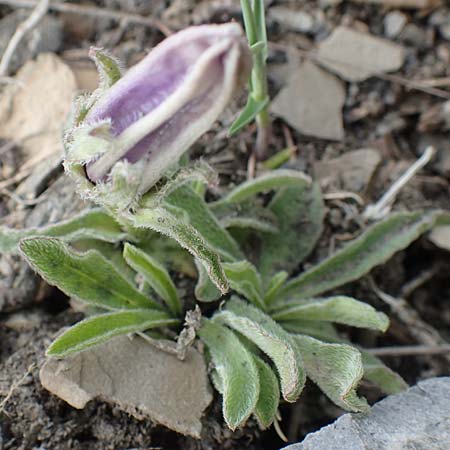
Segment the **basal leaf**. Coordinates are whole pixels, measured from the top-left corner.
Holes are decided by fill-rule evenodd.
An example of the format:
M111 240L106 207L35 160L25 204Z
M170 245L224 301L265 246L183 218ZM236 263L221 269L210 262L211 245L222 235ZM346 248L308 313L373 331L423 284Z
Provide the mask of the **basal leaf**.
M254 413L261 428L266 429L271 426L276 416L280 399L280 389L278 379L270 366L257 356L253 355L258 371L260 383L260 390L258 399Z
M254 179L244 182L240 184L226 195L224 198L216 203L237 203L242 202L260 193L268 192L275 189L292 186L302 186L306 187L311 185L311 179L303 173L295 170L283 169L280 169L268 172Z
M407 389L409 385L402 379L403 378L388 367L379 359L366 351L361 350L362 358L364 369L364 378L366 379L378 387L383 393L390 395L401 392Z
M269 281L264 298L265 304L269 306L276 301L278 293L280 292L285 282L288 277L288 273L284 271L280 271L275 274Z
M195 263L198 273L197 282L195 288L195 296L198 301L205 302L212 302L218 300L222 295L220 291L217 288L212 282L208 276L205 269L201 263L195 258Z
M158 207L156 208L150 208L140 209L134 213L128 215L128 218L135 227L152 229L175 240L184 248L200 260L207 272L209 277L223 294L228 291L229 286L218 255L214 249L209 246L202 236L193 226L186 222L181 218L177 217L165 208Z
M291 187L280 190L271 201L268 208L277 218L279 230L278 234L265 235L262 242L258 267L264 280L281 270L292 272L311 253L322 233L324 212L324 206L319 184L309 186L305 184L299 186Z
M38 236L57 237L66 242L71 242L83 239L96 239L112 243L119 242L127 237L127 235L113 218L100 209L97 208L84 211L70 219L54 224L42 227L25 229L21 230L9 229L6 227L0 227L0 253L17 252L19 241L24 238L32 236Z
M285 331L274 321L259 309L252 306L235 297L227 302L225 309L215 314L213 320L227 325L243 335L255 344L266 354L272 359L278 372L280 379L281 389L284 399L290 402L294 402L300 394L303 388L305 380L302 357L296 345L292 344L290 335Z
M53 238L36 237L22 240L20 244L20 250L29 263L49 284L57 286L63 292L87 303L103 308L111 310L117 309L154 308L160 309L161 307L157 302L143 295L121 275L113 265L104 258L101 254L94 250L79 254L74 251L61 241Z
M286 330L292 333L297 334L302 334L307 335L326 342L340 342L341 340L334 325L330 322L296 319L298 320L287 321L283 321L279 324Z
M294 338L303 356L307 376L318 385L323 392L337 405L346 410L354 412L364 411L368 409L368 405L365 399L358 397L356 389L363 375L363 368L360 351L350 345L325 343L311 337L303 335L295 335Z
M420 212L407 212L393 214L386 219L368 228L362 235L322 262L290 281L283 290L283 295L292 298L310 298L357 279L368 273L372 268L385 262L395 253L407 247L422 234L428 231L436 225L450 223L450 214L440 211Z
M257 367L251 354L233 332L217 323L205 319L198 333L210 352L215 368L220 378L223 395L223 415L228 426L233 430L245 422L255 408L259 395L259 377Z
M378 312L369 304L344 296L335 296L321 299L297 300L289 301L272 312L271 316L278 321L294 321L298 319L303 321L308 320L333 322L361 328L366 328L384 331L389 327L389 319L384 313Z
M66 331L53 342L46 352L48 356L52 356L62 358L106 341L116 336L134 332L142 331L153 328L174 325L178 323L177 319L170 318L165 312L149 309L142 309L138 310L131 310L108 313L91 317L81 321Z
M259 274L253 265L247 261L238 261L240 262L228 263L223 263L225 273L230 283L231 288L246 298L256 306L264 310L265 306L262 294L262 282Z
M230 235L220 224L216 218L209 209L203 198L187 185L177 189L166 198L167 203L186 212L190 224L199 233L209 246L219 253L225 260L232 261L238 260L244 257L237 244Z
M165 301L171 311L176 315L180 315L183 308L176 288L167 270L157 261L147 253L136 247L126 242L124 249L123 255L129 266L141 274L154 291Z

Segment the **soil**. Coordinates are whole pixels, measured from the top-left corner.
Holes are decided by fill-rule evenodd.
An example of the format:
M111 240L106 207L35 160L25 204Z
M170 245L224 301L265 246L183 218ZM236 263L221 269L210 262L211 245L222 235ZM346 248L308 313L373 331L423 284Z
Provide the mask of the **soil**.
M98 401L91 402L84 410L75 410L43 389L37 375L46 348L57 331L79 319L81 315L72 311L66 298L56 291L38 283L30 270L26 270L18 259L11 267L22 274L9 284L0 279L0 396L0 449L96 450L161 448L165 450L250 449L278 449L284 445L273 429L262 433L253 422L234 434L225 427L221 418L220 398L216 398L206 415L203 440L184 437L147 421L139 421L114 407ZM298 152L289 165L313 175L315 162L337 157L347 151L370 147L381 153L382 161L370 184L360 193L367 203L375 201L417 157L430 141L437 146L438 157L403 189L396 200L395 209L450 208L450 147L448 118L442 111L450 95L449 80L432 93L411 87L411 81L444 79L449 76L450 44L443 25L450 22L450 6L426 10L400 10L408 22L402 32L392 40L405 46L408 58L396 78L374 77L359 83L347 83L343 117L346 137L339 143L303 135L275 119L271 154L293 144ZM392 295L405 297L409 309L415 312L427 326L446 340L450 340L450 254L423 237L370 275L380 289ZM333 1L290 0L266 3L307 12L314 17L316 25L306 33L293 32L281 24L268 19L268 35L272 43L269 62L274 67L287 61L288 49L309 50L339 25L345 25L385 37L384 21L389 10L380 5ZM163 37L160 31L148 26L99 18L83 18L65 13L49 12L61 21L63 29L58 54L73 67L92 69L86 53L90 45L109 47L128 66L136 62ZM157 17L173 30L192 24L239 20L239 2L230 0L178 1L103 0L95 3L98 7ZM246 178L250 150L255 138L253 127L230 139L224 131L233 119L236 104L222 119L222 124L201 138L191 150L193 156L202 156L219 171L222 189ZM300 439L343 414L312 385L308 385L298 404L281 406L282 428L292 442ZM393 323L385 335L345 330L357 342L368 347L421 344L417 334L376 295L367 277L344 288L345 292L369 303L389 314ZM308 264L321 259L359 231L362 208L352 201L329 200L327 204L326 230ZM443 355L389 356L383 360L412 384L423 378L449 374L449 360ZM13 194L21 183L13 183L6 189L0 189L0 221L20 226L30 221L29 216L40 206L18 200ZM20 170L23 160L20 147L0 142L0 183ZM35 193L38 198L58 183L58 170L49 173L43 188ZM381 398L381 393L364 384L360 390L372 403ZM431 275L422 279L413 290L405 291L405 286L428 271ZM280 84L275 75L270 77L271 95L278 93ZM0 20L13 10L0 6Z

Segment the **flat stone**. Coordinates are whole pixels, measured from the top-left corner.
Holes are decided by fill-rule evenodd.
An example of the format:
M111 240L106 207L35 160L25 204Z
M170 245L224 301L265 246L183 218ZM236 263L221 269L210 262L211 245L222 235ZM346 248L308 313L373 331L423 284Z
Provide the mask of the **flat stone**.
M321 65L334 72L347 81L362 81L378 73L390 72L398 70L404 63L405 56L403 47L381 38L362 32L342 26L338 26L332 33L332 34L319 45L317 53L319 57Z
M97 398L116 405L139 419L148 418L182 434L200 438L202 426L201 417L212 399L203 355L193 348L188 349L185 361L181 361L174 356L157 349L139 337L120 336L105 343L63 360L48 359L41 369L40 378L42 385L48 390L76 408L83 409L90 400Z
M396 38L401 32L405 26L407 22L407 16L399 11L392 11L387 13L383 21L385 33L386 37L391 38Z
M308 435L302 442L287 447L283 450L446 450L450 449L450 377L442 377L423 381L401 394L390 396L377 403L368 414L344 414L332 424L314 433Z
M373 175L381 160L379 153L373 149L367 148L347 152L343 155L329 160L317 162L314 166L314 171L316 179L336 189L340 189L355 192L363 192L367 187Z
M297 11L290 8L280 6L276 7L269 8L268 13L268 17L279 23L287 29L293 31L303 33L307 33L312 31L315 24L313 16L303 11Z
M271 107L274 114L282 118L290 125L300 132L304 134L326 139L341 140L344 136L342 109L345 99L345 91L343 83L334 76L319 67L310 61L306 61L293 72L286 85L275 98Z

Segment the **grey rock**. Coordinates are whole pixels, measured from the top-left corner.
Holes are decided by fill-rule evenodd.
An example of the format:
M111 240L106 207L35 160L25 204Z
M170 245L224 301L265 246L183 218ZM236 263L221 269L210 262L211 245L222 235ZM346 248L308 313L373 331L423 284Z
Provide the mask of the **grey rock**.
M334 72L347 81L362 81L372 76L377 73L391 72L399 69L403 65L405 57L404 48L385 39L379 38L373 35L342 26L335 28L331 35L320 44L317 52L321 65Z
M14 72L28 60L33 58L40 53L51 52L56 52L61 46L63 35L63 28L62 21L54 16L46 15L37 26L26 35L17 48L11 61L9 68L10 72ZM12 13L3 18L0 22L0 55L3 54L10 39L19 25L29 16L30 11L19 10Z
M272 111L300 132L307 135L334 140L341 140L344 136L342 109L345 99L345 91L343 83L335 76L325 71L311 62L307 61L293 72L286 85L272 102Z
M312 31L314 27L314 18L309 14L305 12L292 10L291 8L283 7L273 7L269 9L268 16L289 30L290 30L302 33L307 33Z
M283 450L446 450L450 449L450 377L442 377L423 381L401 394L390 396L376 404L368 414L345 414L332 424L318 431L307 436L303 442L288 446Z
M386 37L391 38L396 38L400 34L407 22L407 18L406 15L399 11L394 11L387 13L383 21L384 27Z

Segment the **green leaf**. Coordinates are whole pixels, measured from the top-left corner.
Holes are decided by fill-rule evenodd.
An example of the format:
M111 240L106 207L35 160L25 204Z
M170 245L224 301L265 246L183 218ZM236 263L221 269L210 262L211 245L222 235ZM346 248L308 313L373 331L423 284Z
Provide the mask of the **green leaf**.
M329 342L338 342L342 341L337 332L334 326L331 322L316 321L310 320L302 320L299 319L291 321L284 321L280 323L283 328L288 331L295 334L302 334L311 336L322 341Z
M131 310L108 313L91 317L83 320L70 328L54 341L47 350L46 355L61 358L102 343L110 339L115 336L136 332L158 327L175 325L179 322L163 312L149 309L141 309L139 310Z
M322 233L324 212L325 210L319 185L315 184L310 187L306 184L299 186L286 188L278 192L267 207L277 216L280 231L274 235L266 236L262 243L258 267L264 280L280 270L291 272L311 253Z
M246 126L253 121L256 117L262 110L268 106L270 100L268 96L262 101L257 100L250 94L248 97L247 102L244 108L236 119L231 126L229 130L229 136L233 136L242 130ZM260 51L264 51L263 47Z
M130 309L139 308L162 308L157 302L143 295L121 275L113 265L104 258L101 254L94 250L81 254L76 253L60 240L50 238L41 237L37 238L28 238L21 241L20 250L31 266L50 284L56 286L68 296L72 296L89 304L110 310L126 308Z
M283 295L292 298L310 298L357 279L368 273L372 268L385 262L394 254L408 246L421 235L437 225L450 223L450 214L440 211L430 211L428 212L409 212L393 214L386 219L368 228L362 235L322 262L288 282L283 291Z
M364 369L364 378L378 387L383 393L390 395L404 391L408 388L408 384L404 381L402 377L393 371L388 367L379 359L366 351L361 350Z
M360 351L350 345L325 343L311 337L302 335L295 335L294 338L299 347L304 359L305 367L307 375L335 404L344 409L353 412L359 412L368 410L368 405L365 399L358 397L356 389L363 375L363 368Z
M333 322L361 328L365 328L384 331L389 327L389 319L384 313L378 312L369 304L344 296L335 296L321 299L297 300L289 301L272 312L271 317L278 321L282 321L309 320Z
M169 274L165 268L149 255L140 249L126 242L124 249L123 255L128 265L141 274L154 291L165 301L171 311L176 315L181 315L183 308L177 290Z
M225 309L215 314L213 320L227 325L243 335L255 344L266 354L272 359L280 377L281 389L284 399L290 402L294 402L300 394L303 388L305 380L302 357L296 346L292 343L290 335L285 331L274 321L259 309L252 306L235 297L227 302Z
M237 244L231 236L220 224L216 218L209 209L203 198L188 186L184 186L177 189L166 198L166 202L175 207L184 211L187 215L190 225L195 228L205 241L211 247L225 259L231 261L242 259L244 257Z
M195 296L198 301L205 302L213 302L219 299L222 295L220 291L217 288L211 281L206 272L202 264L195 258L195 264L197 268L198 274L197 283L195 289Z
M223 263L225 273L230 283L231 288L249 300L256 306L265 311L265 306L262 294L262 282L259 274L251 263L247 261L238 261L240 262L228 263Z
M275 189L292 186L301 186L306 187L311 185L311 179L303 173L295 170L283 169L279 169L277 170L268 172L254 179L242 183L231 191L221 200L215 203L217 204L226 203L240 203L260 193L268 192Z
M264 299L264 303L269 306L276 301L278 293L280 292L285 282L288 277L288 273L285 271L280 271L275 274L269 281L266 291Z
M223 396L223 415L228 426L233 430L245 422L255 408L259 395L259 379L257 367L251 354L233 332L217 323L204 319L198 334L208 348L213 362L221 381Z
M261 232L270 233L277 233L279 230L276 216L269 210L255 203L256 202L250 200L240 203L217 203L209 204L210 208L223 228L237 228L250 229Z
M161 207L151 209L149 208L137 210L135 213L126 216L136 228L146 228L154 230L175 240L184 248L200 260L207 272L209 277L224 295L228 290L229 286L218 255L206 242L196 229L188 223L174 215L166 209Z
M258 399L254 413L261 428L266 429L271 426L276 416L280 399L280 389L277 377L269 365L256 355L253 355L258 371L260 383L260 390Z
M119 242L127 238L127 234L122 230L117 222L110 216L98 208L94 209L86 210L70 219L54 224L43 227L25 229L21 230L9 229L6 227L0 227L0 253L17 252L19 241L24 238L32 236L38 236L57 237L67 242L73 242L78 240L90 238L112 243Z
M91 47L90 56L96 64L99 76L100 86L104 89L110 88L112 86L122 77L121 69L116 59L101 49Z

